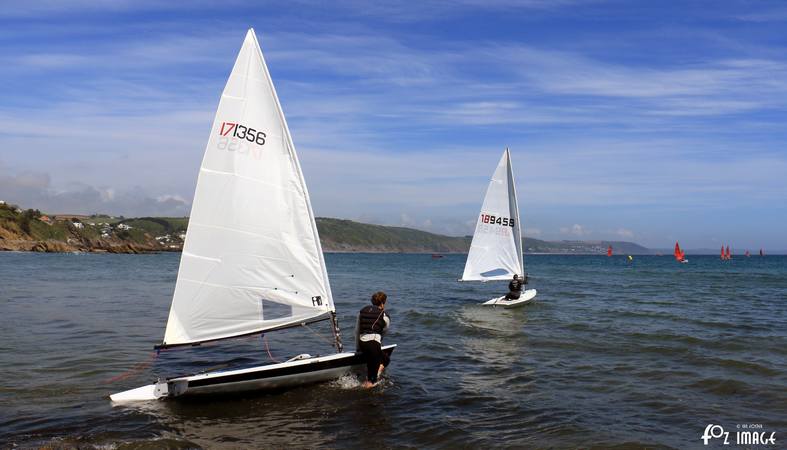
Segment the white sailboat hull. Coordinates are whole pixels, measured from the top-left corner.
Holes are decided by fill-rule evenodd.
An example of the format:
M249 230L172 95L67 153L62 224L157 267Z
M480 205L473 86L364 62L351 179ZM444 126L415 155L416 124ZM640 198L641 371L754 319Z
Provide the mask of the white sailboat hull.
M492 299L481 304L487 306L501 306L505 308L512 308L522 306L527 303L535 297L537 293L536 289L529 289L524 291L523 291L518 299L510 300L506 300L504 296Z
M161 382L114 394L109 397L115 403L146 401L196 395L238 393L251 391L261 392L294 387L328 381L339 378L355 368L364 366L365 362L361 353L345 352L326 356L306 358L268 365L242 369L212 372L189 376L172 378ZM382 346L382 350L390 354L397 345Z

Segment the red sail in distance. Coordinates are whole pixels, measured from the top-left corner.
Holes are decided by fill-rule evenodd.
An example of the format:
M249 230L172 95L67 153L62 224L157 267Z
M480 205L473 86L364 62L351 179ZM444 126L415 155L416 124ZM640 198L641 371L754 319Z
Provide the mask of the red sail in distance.
M683 261L685 258L685 253L680 249L679 244L677 241L676 243L674 252L674 256L677 261Z
M726 259L731 259L731 254L729 244L726 249Z
M720 257L721 260L725 260L726 259L725 256L724 247L722 244L721 248Z
M612 246L610 245L609 244L607 251L607 256L610 257L612 256L613 252Z
M748 257L750 257L750 253L749 250L746 250L745 252L745 256Z

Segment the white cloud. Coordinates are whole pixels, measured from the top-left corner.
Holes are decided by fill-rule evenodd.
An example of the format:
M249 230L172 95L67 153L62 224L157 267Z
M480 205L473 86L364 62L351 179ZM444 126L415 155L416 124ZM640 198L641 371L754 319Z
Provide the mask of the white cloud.
M619 228L616 232L617 235L623 238L632 238L634 237L634 233L630 230L623 228Z
M16 175L0 174L0 190L8 203L17 203L20 207L39 209L47 213L71 213L82 214L105 213L130 216L187 216L191 205L177 195L165 195L153 198L140 188L127 189L119 192L111 188L98 188L85 184L72 184L65 189L56 189L50 183L50 174L38 172L29 172Z
M590 230L586 230L583 226L578 224L575 224L570 227L560 227L560 234L566 234L578 237L586 236L590 234Z

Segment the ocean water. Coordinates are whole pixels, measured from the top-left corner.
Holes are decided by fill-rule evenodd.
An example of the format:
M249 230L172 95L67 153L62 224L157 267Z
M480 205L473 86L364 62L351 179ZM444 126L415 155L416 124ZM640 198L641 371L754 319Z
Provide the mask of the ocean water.
M533 255L525 258L532 286L540 291L533 304L514 310L478 306L481 302L505 292L506 283L458 283L465 255L433 259L428 255L326 254L327 263L346 345L350 340L355 315L375 290L387 291L393 326L385 342L399 344L383 384L372 390L361 390L355 377L268 395L250 394L206 401L151 402L140 406L112 406L107 395L164 377L218 367L253 365L302 353L330 353L328 323L248 339L154 354L151 347L162 339L179 260L178 254L123 255L0 253L0 447L173 448L725 448L718 439L705 447L700 438L708 424L720 424L728 431L753 424L775 434L780 447L787 441L787 256L750 257L721 263L717 257L690 256L689 265L677 264L671 257L637 256L631 264L622 257Z

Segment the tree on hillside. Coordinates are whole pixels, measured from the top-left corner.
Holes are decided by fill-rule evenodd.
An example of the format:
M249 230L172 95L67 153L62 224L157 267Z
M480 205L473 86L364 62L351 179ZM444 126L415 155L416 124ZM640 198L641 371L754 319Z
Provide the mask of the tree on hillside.
M18 223L21 230L27 234L31 236L31 221L38 218L42 215L40 211L36 209L26 209L18 218Z

